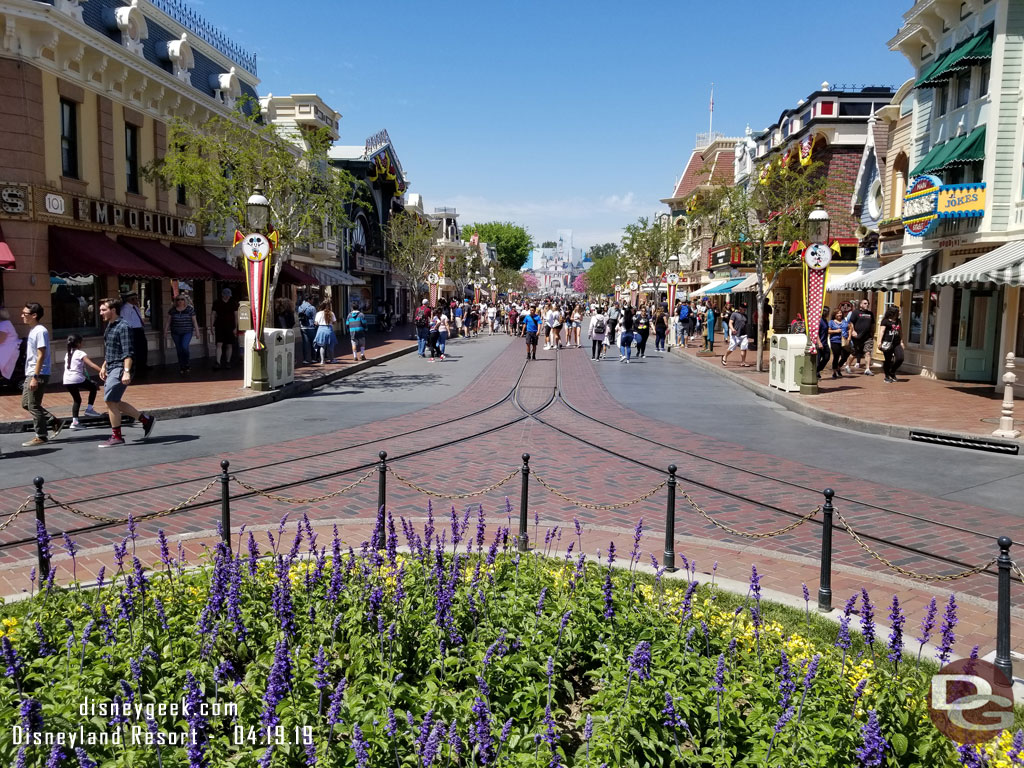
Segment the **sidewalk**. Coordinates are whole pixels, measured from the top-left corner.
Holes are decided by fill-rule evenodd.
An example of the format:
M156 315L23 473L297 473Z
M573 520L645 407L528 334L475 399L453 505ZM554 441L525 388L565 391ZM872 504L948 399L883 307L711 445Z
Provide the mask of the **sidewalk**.
M212 370L205 360L198 363L191 374L182 376L174 365L151 369L145 379L131 387L129 401L140 410L151 411L161 419L178 418L250 408L301 394L355 372L415 350L417 341L409 338L412 331L412 324L393 328L390 334L372 333L368 336L367 361L352 361L350 344L347 339L339 340L337 362L333 364L300 366L295 369L295 382L269 392L258 392L242 387L243 369L241 363L228 370ZM20 394L3 392L0 396L0 433L16 433L31 428L31 422L22 408ZM61 384L51 382L46 391L44 406L57 417L70 419L72 400ZM101 383L95 409L105 415Z
M831 363L826 367L819 382L819 394L815 396L800 395L797 391L788 393L768 386L767 349L764 356L766 370L758 373L756 369L756 350L748 352L749 368L740 367L738 350L733 353L724 369L720 359L728 347L716 342L716 354L698 357L699 345L693 342L687 348L673 347L671 352L727 377L757 394L799 414L830 425L868 433L909 439L911 430L958 437L983 438L1012 445L1014 441L992 437L992 432L998 428L1002 399L992 385L930 379L916 374L901 374L899 383L886 384L879 367L872 378L859 372L832 380ZM1024 432L1024 412L1015 421L1015 426Z

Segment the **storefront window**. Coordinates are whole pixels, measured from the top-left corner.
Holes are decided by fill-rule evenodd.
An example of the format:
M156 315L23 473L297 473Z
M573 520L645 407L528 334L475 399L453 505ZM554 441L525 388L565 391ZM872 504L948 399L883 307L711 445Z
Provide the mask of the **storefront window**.
M923 291L916 291L912 293L910 306L909 319L909 323L908 342L912 344L920 344L921 342L924 313L925 295Z
M939 293L935 291L930 291L927 309L926 344L930 346L934 344L934 334L935 326L939 304Z
M98 305L98 289L96 276L91 275L82 277L68 277L50 276L51 296L52 330L54 337L60 337L72 332L88 335L99 333Z
M155 329L162 329L162 323L163 319L160 313L160 280L142 280L121 275L119 279L119 294L122 298L132 292L138 293L139 299L138 305L144 318L144 322L147 328L151 326ZM154 318L158 318L154 324Z
M1019 300L1018 305L1016 330L1015 351L1015 356L1019 358L1024 356L1024 301Z
M960 318L962 302L962 289L956 288L954 292L950 325L950 347L957 347L959 343Z

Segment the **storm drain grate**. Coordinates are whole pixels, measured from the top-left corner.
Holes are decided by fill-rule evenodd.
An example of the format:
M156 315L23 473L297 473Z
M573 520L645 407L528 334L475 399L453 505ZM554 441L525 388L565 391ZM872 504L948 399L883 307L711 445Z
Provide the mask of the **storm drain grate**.
M992 452L1007 455L1018 455L1020 448L1019 443L1002 441L981 437L973 438L947 435L911 430L910 439L914 441L945 445L962 448Z

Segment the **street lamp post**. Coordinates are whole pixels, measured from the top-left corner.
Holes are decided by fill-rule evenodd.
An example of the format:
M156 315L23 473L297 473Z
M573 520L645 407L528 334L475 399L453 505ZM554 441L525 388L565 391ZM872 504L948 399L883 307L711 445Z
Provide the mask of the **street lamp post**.
M820 343L819 328L823 306L827 270L831 260L832 252L828 244L830 233L830 220L828 212L819 205L808 216L808 238L810 242L803 254L803 268L805 307L805 323L808 340L800 389L800 394L811 395L818 395L817 354Z
M267 307L269 303L269 291L272 253L278 242L278 234L269 221L270 205L260 186L256 186L252 194L246 201L246 225L249 230L248 235L236 230L234 244L242 246L250 307L250 316L255 337L252 349L245 352L252 355L251 382L250 387L257 391L268 391L270 387L267 372L267 353L263 337L263 331Z

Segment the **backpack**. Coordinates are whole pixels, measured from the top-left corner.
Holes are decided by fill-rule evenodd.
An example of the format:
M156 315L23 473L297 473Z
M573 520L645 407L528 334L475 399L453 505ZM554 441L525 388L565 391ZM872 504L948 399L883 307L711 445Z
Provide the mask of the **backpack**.
M595 322L593 333L600 334L605 333L606 328L604 319L600 319Z
M424 328L428 326L428 318L427 311L421 306L416 312L414 319L415 326Z
M688 319L690 313L690 309L688 305L684 304L680 306L679 314L680 320L684 320Z
M348 317L347 323L350 333L355 334L363 333L364 329L363 325L359 311L352 311Z

